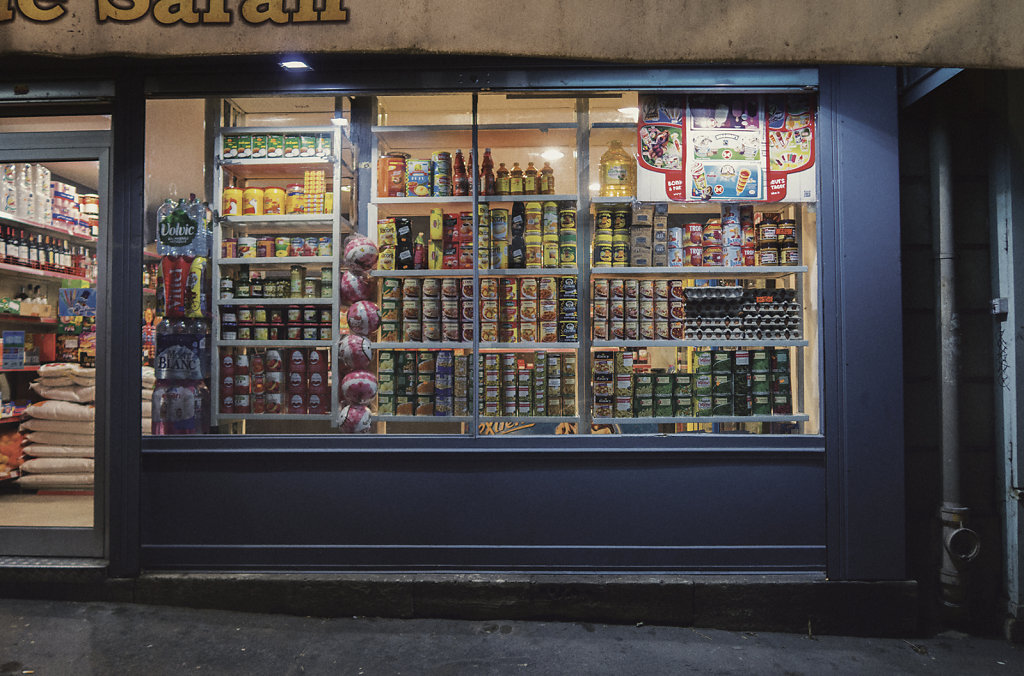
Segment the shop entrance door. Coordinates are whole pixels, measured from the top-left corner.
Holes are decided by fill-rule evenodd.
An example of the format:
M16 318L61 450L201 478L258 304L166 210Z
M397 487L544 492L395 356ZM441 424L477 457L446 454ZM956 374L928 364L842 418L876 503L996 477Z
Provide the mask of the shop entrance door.
M0 133L0 327L3 351L0 367L0 393L3 399L0 414L0 557L50 557L101 558L105 556L106 472L108 455L97 409L103 407L106 380L95 376L110 368L103 356L106 282L98 273L106 257L104 252L109 189L110 131L106 131Z

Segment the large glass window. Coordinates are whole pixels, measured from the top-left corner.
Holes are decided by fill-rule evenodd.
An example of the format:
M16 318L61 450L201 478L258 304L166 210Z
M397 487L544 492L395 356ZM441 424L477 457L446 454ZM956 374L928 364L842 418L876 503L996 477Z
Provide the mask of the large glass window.
M225 100L206 166L212 193L190 201L177 183L163 201L150 194L155 226L150 278L156 315L168 318L150 327L155 385L151 429L164 435L214 430L220 433L365 432L389 435L772 433L818 433L820 428L813 96L507 93Z

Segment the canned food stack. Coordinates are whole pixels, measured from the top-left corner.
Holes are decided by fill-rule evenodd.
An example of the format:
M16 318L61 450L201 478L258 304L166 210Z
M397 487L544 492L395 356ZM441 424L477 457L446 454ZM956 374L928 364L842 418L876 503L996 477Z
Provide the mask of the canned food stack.
M262 414L302 414L327 415L329 411L329 351L298 348L270 349L248 348L221 348L220 389L220 412L227 415Z
M750 410L752 415L789 415L793 414L792 399L790 352L788 348L764 348L750 351L750 367L749 388Z
M453 350L384 350L379 353L378 370L379 385L377 411L379 415L410 415L439 417L464 416L468 414L468 356L455 354Z
M313 170L304 172L303 194L305 198L304 213L309 214L319 214L328 213L326 206L326 176L324 171L320 170Z
M630 209L626 204L613 208L601 208L596 211L596 224L593 257L595 267L628 267L631 263L631 237L630 233L631 213Z
M593 335L594 340L682 340L684 331L684 297L685 283L681 280L656 280L628 278L598 278L593 281L592 301Z
M796 289L776 289L732 287L719 287L701 286L685 288L684 320L685 324L684 339L689 340L796 340L802 337L800 314L801 306L796 300Z
M757 265L766 266L798 266L800 262L799 251L796 238L796 221L791 219L769 220L776 215L766 215L766 220L761 221L757 226L757 248L756 253Z
M223 136L222 159L270 159L286 157L291 158L305 157L310 158L327 158L331 156L333 144L331 134L274 134L232 134Z
M709 416L792 415L790 362L788 348L761 348L752 350L722 351L700 351L695 354L695 375L693 381L694 415L700 417Z
M469 278L383 278L381 286L381 329L380 340L384 342L473 342L473 280Z
M482 408L481 415L487 417L573 417L577 415L576 404L576 389L577 359L575 354L538 351L523 353L483 353L480 371L480 383Z
M327 235L304 237L293 237L272 234L255 237L226 237L222 239L221 258L246 258L331 256L333 247L332 237Z

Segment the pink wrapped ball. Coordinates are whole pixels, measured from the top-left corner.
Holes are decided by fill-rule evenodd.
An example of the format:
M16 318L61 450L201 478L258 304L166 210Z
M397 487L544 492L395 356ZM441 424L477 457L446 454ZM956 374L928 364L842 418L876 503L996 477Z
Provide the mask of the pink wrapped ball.
M358 370L345 375L341 383L341 389L344 400L351 404L364 405L371 403L378 391L378 384L376 376L366 370Z
M371 297L371 282L366 276L349 270L344 270L341 275L339 284L340 296L345 304L349 305L362 300L369 300Z
M366 300L356 302L350 306L347 312L348 325L351 332L360 336L369 337L375 332L379 326L381 318L379 309L375 303Z
M339 358L346 371L359 370L365 369L371 362L372 354L370 341L364 337L353 334L346 334L339 340Z
M367 407L359 405L345 405L339 413L339 428L342 432L349 433L364 433L370 430L372 418L372 413Z
M343 257L344 263L350 268L356 270L367 271L372 269L376 266L378 255L378 248L372 240L362 236L352 236L345 242Z

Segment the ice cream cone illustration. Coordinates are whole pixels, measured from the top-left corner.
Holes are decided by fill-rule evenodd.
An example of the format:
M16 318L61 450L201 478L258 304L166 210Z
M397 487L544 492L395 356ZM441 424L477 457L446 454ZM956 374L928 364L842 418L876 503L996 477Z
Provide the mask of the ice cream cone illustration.
M744 190L750 178L750 171L747 169L741 169L738 174L736 186L736 190L737 194L741 194Z
M691 174L692 174L693 185L696 193L702 197L708 196L709 192L707 178L703 163L698 162L693 165Z

